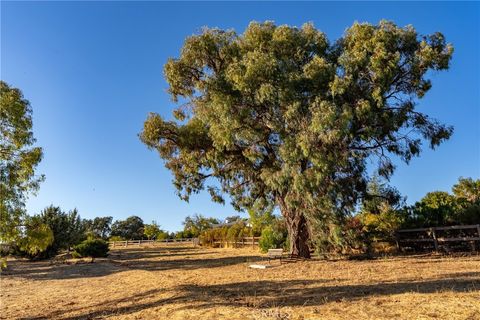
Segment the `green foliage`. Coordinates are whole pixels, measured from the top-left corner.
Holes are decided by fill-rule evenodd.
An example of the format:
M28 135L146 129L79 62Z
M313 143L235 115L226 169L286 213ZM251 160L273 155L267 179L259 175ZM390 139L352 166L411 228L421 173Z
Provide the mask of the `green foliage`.
M107 257L109 249L107 242L101 239L88 239L77 245L74 248L73 257L91 257L93 258L98 257Z
M443 191L430 192L412 207L408 209L408 219L405 225L410 226L426 227L461 224L475 224L480 223L480 179L475 180L471 178L464 178L460 177L458 183L452 187L453 195Z
M158 114L149 114L140 137L148 148L157 150L174 176L174 184L181 198L187 200L191 194L207 188L213 201L224 202L223 195L229 195L236 209L251 208L256 202L278 205L296 239L292 239L292 252L309 257L307 220L327 219L328 215L344 214L354 208L358 199L366 192L367 162L376 160L378 174L389 178L395 169L389 156L397 156L407 162L420 154L422 141L427 140L432 148L450 137L452 129L416 110L416 104L430 88L429 71L448 69L453 49L439 32L421 37L411 26L401 28L389 21L381 21L378 25L354 23L337 42L330 44L326 36L309 23L299 28L267 22L262 23L252 22L243 33L206 28L199 34L187 38L178 58L169 59L164 69L172 100L183 104L173 113L177 121L166 121Z
M159 225L154 221L151 222L153 223L144 225L144 234L149 240L155 237L159 234L161 230Z
M193 217L187 216L183 222L184 228L181 238L188 238L197 237L204 231L212 227L212 225L220 223L217 219L213 218L207 218L196 213Z
M54 234L48 225L43 222L39 216L32 217L28 217L25 222L25 230L23 235L19 238L18 242L19 250L25 253L31 257L35 257L41 253L47 250L48 247L51 246L54 241Z
M17 240L21 233L20 226L25 216L24 203L29 193L36 192L44 179L43 175L35 175L35 170L43 155L41 147L34 147L35 141L32 130L32 108L19 89L13 88L3 81L0 81L0 196L0 242L9 242Z
M361 212L358 216L358 218L363 225L363 229L372 240L380 239L385 240L393 240L395 237L395 231L401 228L405 221L405 215L403 210L396 210L386 205L384 205L380 212L376 213L376 214L368 212Z
M460 209L455 197L446 192L440 191L428 192L419 202L414 205L413 212L413 221L415 221L415 225L424 227L441 226L455 224L455 213Z
M109 239L109 241L125 241L125 239L120 236L110 236Z
M278 220L262 229L260 240L259 238L259 245L262 252L266 252L270 249L275 248L283 248L287 247L287 239L288 233L285 226L284 221Z
M261 236L262 231L265 227L270 225L274 222L275 218L273 212L272 207L261 207L259 208L255 206L253 208L249 208L248 211L249 217L249 221L252 227L252 236Z
M87 219L83 221L84 227L87 234L87 235L91 235L93 238L97 238L108 239L111 229L112 217L110 216L106 216L108 217L96 217L92 220L87 220Z
M238 241L244 237L248 236L249 232L245 227L245 223L241 220L237 220L237 222L228 228L226 236L226 240L231 242L235 242Z
M477 203L466 206L465 208L462 208L455 216L456 221L460 224L480 224L480 204Z
M143 221L140 217L136 216L131 216L124 220L118 220L113 223L111 229L111 236L118 236L123 238L127 240L138 239L142 239L144 234L144 225Z
M51 245L43 252L39 253L39 257L51 257L57 254L61 250L68 250L70 247L79 243L85 239L85 229L77 210L75 209L67 213L62 211L60 207L55 207L52 205L43 210L38 217L40 221L49 227L53 233L54 239Z
M480 179L475 180L471 178L466 178L460 177L458 183L454 185L452 189L453 193L457 199L462 202L467 202L473 204L480 203Z
M391 208L396 208L400 207L404 204L404 200L401 196L398 190L388 185L387 185L386 181L377 175L374 175L372 179L368 182L367 186L367 190L361 202L361 212L364 212L374 214L378 214L382 212L386 207Z
M228 241L227 236L229 228L227 226L223 226L223 227L214 228L212 229L208 229L202 232L199 237L200 243L205 246L210 246L213 242L217 242L217 241L226 243Z
M362 253L367 251L370 241L364 229L364 226L358 217L345 217L347 218L326 220L321 224L317 224L315 233L316 237L312 239L316 254L320 255L333 254L349 254Z
M161 230L156 234L156 239L159 240L164 240L170 238L170 236L168 232Z
M370 242L377 239L389 240L393 240L395 233L403 224L405 220L405 212L399 209L404 205L404 201L397 190L389 186L376 175L369 183L367 189L367 193L362 202L360 213L357 215L358 223L362 224L365 236Z

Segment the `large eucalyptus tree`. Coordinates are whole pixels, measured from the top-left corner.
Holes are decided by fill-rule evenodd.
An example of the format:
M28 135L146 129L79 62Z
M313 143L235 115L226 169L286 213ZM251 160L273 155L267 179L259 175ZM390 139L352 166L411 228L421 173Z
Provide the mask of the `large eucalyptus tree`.
M178 58L170 59L164 69L171 97L179 105L174 112L175 121L165 121L159 114L151 113L145 122L140 138L150 149L156 149L174 175L174 184L181 198L188 200L190 194L207 188L214 201L223 202L223 195L229 195L234 206L239 209L251 207L255 203L274 204L278 206L288 225L291 253L304 257L310 257L308 244L311 222L353 206L365 191L368 178L367 161L376 160L379 175L388 177L395 171L390 157L397 156L407 162L419 154L422 141L426 139L432 148L451 136L452 128L439 123L416 109L417 103L431 87L428 71L448 69L453 50L440 32L421 37L411 26L401 28L389 21L382 21L377 25L356 23L346 31L343 37L332 43L310 23L299 28L267 22L263 23L252 22L242 35L230 30L208 29L187 38Z

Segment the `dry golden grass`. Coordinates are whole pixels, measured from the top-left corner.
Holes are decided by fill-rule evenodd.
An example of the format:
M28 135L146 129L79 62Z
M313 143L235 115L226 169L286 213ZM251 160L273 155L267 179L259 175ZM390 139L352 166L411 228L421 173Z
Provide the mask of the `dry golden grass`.
M194 248L189 245L113 249L109 258L88 262L34 262L15 260L9 261L9 269L1 276L1 319L199 319L480 319L480 256L451 257L431 256L399 257L366 261L325 261L315 260L281 264L272 261L273 267L262 270L248 268L248 264L260 260L261 254L250 249L214 249Z

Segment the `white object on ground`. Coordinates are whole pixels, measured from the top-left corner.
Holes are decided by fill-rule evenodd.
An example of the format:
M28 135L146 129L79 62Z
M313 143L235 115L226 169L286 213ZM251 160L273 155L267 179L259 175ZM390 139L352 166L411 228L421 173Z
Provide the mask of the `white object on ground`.
M253 264L249 266L250 268L261 269L266 269L267 267L271 267L266 265Z

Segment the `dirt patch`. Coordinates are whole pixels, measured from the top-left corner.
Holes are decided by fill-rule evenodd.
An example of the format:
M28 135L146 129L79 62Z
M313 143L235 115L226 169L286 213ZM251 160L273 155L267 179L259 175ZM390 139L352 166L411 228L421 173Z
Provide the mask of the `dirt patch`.
M171 245L167 246L126 248L114 249L108 259L98 259L94 263L66 261L62 263L52 263L48 261L34 262L18 260L10 261L8 271L1 276L0 319L248 319L480 319L480 256L451 257L435 256L413 256L361 261L325 261L317 260L286 263L272 262L273 267L265 269L252 269L248 266L253 263L267 263L259 253L250 249L213 249L195 248L188 245Z

